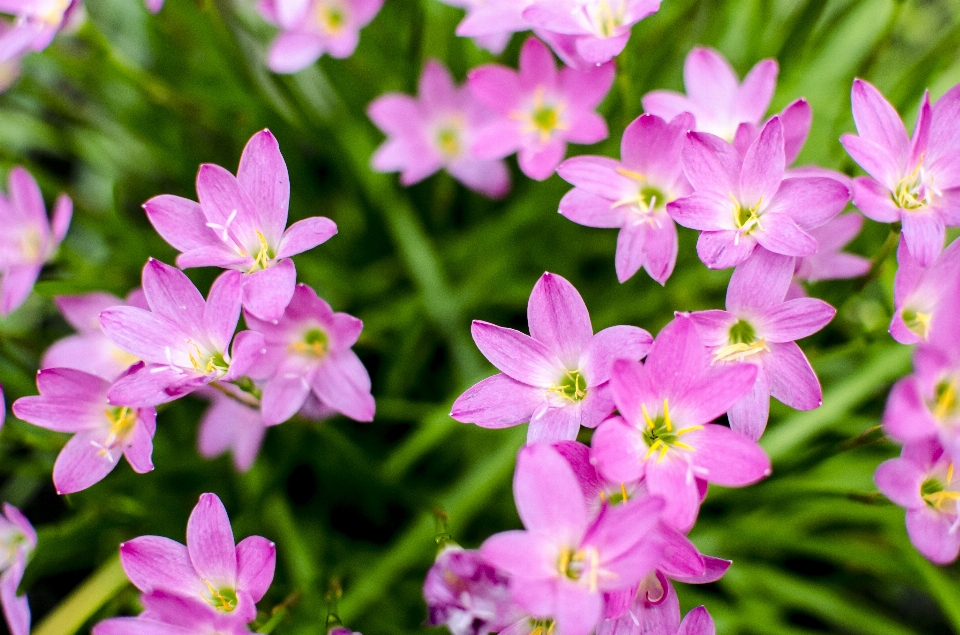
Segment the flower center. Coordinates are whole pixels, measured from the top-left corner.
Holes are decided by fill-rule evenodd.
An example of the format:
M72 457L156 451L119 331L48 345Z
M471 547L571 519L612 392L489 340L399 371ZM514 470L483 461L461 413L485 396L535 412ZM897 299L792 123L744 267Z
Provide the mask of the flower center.
M436 136L436 145L441 154L448 159L452 159L458 157L461 153L461 146L460 133L458 128L451 125L438 129Z
M4 534L0 539L0 572L4 571L10 567L14 562L18 551L22 544L26 542L26 537L20 530L11 529Z
M207 593L202 594L203 599L217 610L222 612L229 613L235 609L238 603L238 597L235 590L227 587L215 589L211 583L203 580L208 589Z
M525 122L523 133L538 133L540 144L546 144L551 138L554 132L558 130L565 130L569 127L561 118L566 105L562 103L547 103L544 88L538 87L535 93L532 108L526 112L518 112L511 114L511 118Z
M547 391L556 394L566 399L574 402L578 402L584 399L587 393L587 381L584 375L578 370L571 371L567 370L564 376L559 382L555 382Z
M625 10L624 3L620 0L614 0L617 8L613 8L608 0L600 0L592 2L592 6L586 8L590 20L599 36L605 38L612 37L615 33L617 28L623 23Z
M611 505L616 505L628 501L630 496L624 483L620 483L620 489L609 494L601 489L600 494L600 500L606 502Z
M932 314L906 309L901 312L901 316L907 328L924 340L926 340L929 333Z
M595 547L589 547L577 550L567 547L561 553L557 565L558 571L569 580L578 581L585 578L591 592L596 592L598 579L600 573L599 564L599 553Z
M322 31L329 35L337 35L344 29L346 22L346 17L345 13L341 7L320 4L317 9L317 21Z
M935 187L933 177L924 170L922 156L913 172L902 178L898 183L893 193L893 201L903 210L916 210L933 204L935 197L942 197L942 192Z
M188 353L190 361L194 369L205 374L209 374L216 373L221 375L226 373L229 369L229 364L225 359L223 354L217 351L205 354L203 350L194 342L191 339L188 343L194 350Z
M663 190L650 184L646 176L638 172L623 168L616 168L618 173L638 183L636 194L617 200L611 205L611 209L623 206L630 206L637 216L636 223L647 222L653 226L659 227L660 223L655 215L655 211L664 208L668 199Z
M762 214L760 211L763 201L762 196L755 206L748 208L744 208L731 192L729 195L733 203L733 215L736 228L738 233L735 239L735 244L739 244L739 239L741 235L749 235L753 230L757 229L762 231L762 227L760 223L760 218Z
M920 490L921 496L928 506L939 511L945 503L952 501L960 505L960 491L948 489L953 482L953 475L954 465L952 461L948 466L945 478L946 484L938 478L932 476L923 481Z
M690 432L703 429L702 425L692 426L676 430L672 423L669 413L668 399L664 398L663 412L651 418L645 403L641 404L642 412L646 425L643 431L643 437L648 449L644 459L648 459L654 452L659 452L658 462L662 460L671 448L680 448L685 450L694 451L694 448L679 440L682 436Z
M265 269L269 267L270 261L274 259L275 255L261 232L257 229L256 233L258 244L258 249L252 265L247 273L253 273L257 271Z
M712 363L720 361L742 361L747 357L758 354L765 351L769 352L769 348L765 343L765 338L757 339L755 330L751 324L740 318L729 330L729 343L715 351Z
M105 409L104 413L109 425L107 438L102 445L92 441L93 445L98 448L97 455L105 458L112 463L116 460L113 454L114 450L118 444L122 444L133 429L136 423L138 415L138 410L130 407L114 407Z
M555 620L531 620L530 625L532 628L529 635L553 635L555 627Z
M958 400L956 377L948 381L944 380L938 383L935 389L935 396L933 402L929 406L934 417L939 420L943 420L956 414L960 408L960 400Z
M324 356L328 350L329 346L329 340L325 332L316 327L307 331L304 335L303 340L291 343L289 347L289 351L300 353L308 356L320 358Z

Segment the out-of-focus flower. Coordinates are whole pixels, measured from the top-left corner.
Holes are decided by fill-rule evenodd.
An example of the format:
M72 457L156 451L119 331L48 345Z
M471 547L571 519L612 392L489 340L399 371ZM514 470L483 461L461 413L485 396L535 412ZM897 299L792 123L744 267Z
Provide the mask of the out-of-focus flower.
M812 410L822 404L822 391L815 373L795 340L809 336L823 328L836 315L836 310L824 301L813 298L785 299L795 267L793 258L779 255L760 248L747 261L736 268L727 289L726 310L708 310L690 314L715 364L751 364L757 366L757 376L751 391L730 408L727 414L732 429L754 440L759 439L767 424L771 396L797 410Z
M212 400L199 424L198 439L199 453L206 458L213 458L227 452L232 453L233 463L238 471L245 472L251 467L259 452L266 430L260 411L255 403L248 405L240 401L244 395L227 383L221 388L235 393L238 398L232 398L217 390L206 388L201 391Z
M92 635L252 635L245 623L232 619L230 614L211 613L208 604L196 597L179 595L169 591L152 591L141 596L140 600L145 610L139 617L120 617L107 619L95 625L92 631Z
M329 631L327 635L362 635L361 633L352 631L344 626L336 626Z
M847 213L838 216L820 227L809 230L808 234L818 242L818 249L813 255L796 258L793 286L787 297L799 297L806 294L797 282L814 282L829 280L855 278L866 274L870 269L871 261L861 256L844 252L841 250L861 232L864 217L855 213Z
M591 522L577 480L566 461L552 447L536 443L520 450L514 480L514 497L525 531L509 531L489 537L481 547L482 558L510 575L513 599L525 610L539 619L555 619L558 630L565 635L587 635L593 632L603 613L604 593L632 586L654 569L662 556L663 542L656 528L663 502L655 497L605 507L598 518Z
M142 536L120 545L121 563L130 581L145 594L142 598L146 611L137 619L157 621L184 627L196 626L190 633L214 633L216 628L205 630L206 626L226 628L230 626L241 627L230 632L248 632L241 626L256 618L256 604L267 591L273 579L276 556L275 544L259 536L251 536L235 544L229 518L223 504L215 494L202 494L187 523L187 546L160 536ZM94 631L98 634L122 632L103 625L116 620L108 620L97 627L109 630ZM115 618L125 624L133 623L131 618ZM178 618L178 611L170 610L179 607L183 615Z
M524 10L522 15L535 29L559 36L567 41L554 48L566 64L585 70L609 61L622 52L629 38L631 29L636 23L658 11L660 6L660 0L537 0Z
M311 393L325 405L355 420L372 421L375 410L369 374L351 347L356 343L362 329L362 321L345 313L337 313L309 287L299 283L284 316L277 322L269 322L247 315L246 320L251 329L263 335L266 352L261 362L251 371L255 379L262 380L263 389L261 405L263 420L266 425L275 425L287 420L303 407Z
M445 625L453 635L486 635L491 632L498 632L519 618L518 609L511 599L508 576L486 563L477 550L466 550L454 544L443 549L426 575L423 591L429 613L428 624L434 626Z
M757 369L752 365L712 365L705 347L691 318L680 315L663 329L654 341L645 363L621 359L614 362L611 383L615 404L621 416L611 417L599 426L592 440L593 457L599 470L608 480L630 482L643 478L648 492L666 500L664 519L684 533L693 526L701 501L697 479L730 487L749 485L770 474L770 459L754 441L726 427L710 423L728 410L747 393L756 381Z
M142 360L146 365L118 380L108 394L109 402L139 407L155 405L176 399L216 380L228 381L242 377L263 354L265 344L261 334L246 330L234 336L241 309L241 273L234 271L225 272L213 283L206 302L191 281L181 271L151 258L143 269L142 286L150 311L131 306L114 307L101 312L101 325L108 338L124 350ZM232 354L227 352L233 339Z
M693 194L670 203L666 211L681 225L702 231L697 246L699 257L709 268L724 269L745 262L759 245L773 252L789 256L808 256L817 252L818 242L805 231L823 225L838 214L849 200L849 190L840 180L824 177L784 177L785 163L783 127L778 117L772 117L743 156L722 139L707 133L690 132L682 154L683 170L694 190Z
M111 381L115 380L140 360L116 345L105 335L100 325L99 317L102 312L112 307L127 305L149 310L143 292L138 287L124 300L106 292L96 292L75 296L60 296L54 299L64 318L78 332L55 342L46 350L40 364L40 368L71 368L83 371Z
M645 330L630 326L616 326L605 329L594 335L588 311L579 293L567 280L555 274L545 273L536 284L529 299L527 313L530 335L481 321L473 321L472 336L483 354L501 372L476 384L460 396L453 405L451 416L456 420L489 428L504 428L530 421L527 442L574 440L581 426L594 427L614 410L608 383L613 361L620 358L640 360L646 353L652 339Z
M760 124L774 94L778 71L776 59L766 59L757 63L746 76L741 85L734 70L721 54L710 48L696 47L687 55L684 66L684 81L686 94L663 90L651 91L642 98L643 111L669 120L684 112L691 113L695 118L696 130L718 136L732 143L741 124L746 123L755 126Z
M899 266L894 279L894 312L889 329L892 337L901 344L913 344L928 340L938 321L944 319L945 312L957 310L955 304L960 297L957 281L960 277L960 241L955 241L942 252L929 267L925 268L913 257L905 236L898 245L897 256Z
M611 87L614 75L613 64L607 63L586 72L564 67L558 73L553 56L545 45L535 38L529 38L520 53L519 72L496 64L482 66L470 72L467 81L473 93L500 116L477 132L472 151L476 156L491 159L500 159L516 152L521 170L532 179L543 180L550 176L565 155L567 142L591 144L606 138L608 134L606 122L595 110Z
M0 239L0 315L6 316L20 306L29 295L44 264L51 259L66 234L72 215L72 200L62 193L55 203L52 219L48 219L41 192L35 180L24 168L17 166L10 171L8 185L9 189L8 196L0 195L0 223L4 227Z
M654 280L663 285L673 271L678 251L676 225L666 211L667 204L692 192L680 164L680 154L693 118L684 112L669 123L653 115L643 115L628 126L621 141L621 161L597 156L574 157L563 162L557 169L559 175L575 186L560 202L560 213L577 223L592 227L615 227L620 229L616 253L616 270L621 283L633 276L642 265Z
M164 4L164 0L145 0L145 4L148 10L152 13L156 13L160 11Z
M110 401L107 396L111 386L109 381L82 371L68 368L51 368L39 371L36 379L40 396L21 397L12 405L13 412L18 418L38 426L58 432L75 433L60 453L54 466L53 481L59 494L68 494L85 489L100 481L115 468L122 453L137 474L152 471L152 441L156 427L156 411L152 408L137 408Z
M494 118L494 113L476 99L467 87L457 88L448 71L440 62L429 60L420 78L418 98L396 93L384 94L369 105L368 114L373 121L389 137L371 158L374 169L385 172L401 171L400 181L405 186L413 185L443 168L464 185L489 197L498 198L506 195L510 185L509 171L503 161L477 158L471 149L477 129Z
M68 20L70 15L80 4L80 0L0 0L0 12L14 16L14 21L0 32L0 62L5 62L31 51L39 51L45 49Z
M528 30L531 26L523 17L523 10L535 0L440 0L447 4L465 9L467 14L457 27L456 34L463 37L471 37L480 46L498 55L503 51L510 39L512 33Z
M938 564L948 564L957 559L960 546L960 472L955 472L955 459L948 455L934 439L908 443L903 449L901 457L889 460L880 465L875 474L875 482L882 493L899 506L906 508L906 522L908 534L912 543L925 557Z
M360 30L373 20L383 5L383 0L261 0L257 7L264 19L280 28L282 32L271 45L268 55L268 67L276 73L293 73L308 67L324 54L337 58L346 58L352 55L358 44Z
M243 305L251 314L266 320L278 320L291 299L296 281L296 272L292 256L312 249L332 237L338 231L334 222L325 217L312 217L297 222L287 228L289 193L288 171L276 140L269 130L262 130L251 138L244 149L236 176L220 166L209 164L201 165L197 178L198 203L172 195L160 195L145 202L144 208L150 221L161 237L181 252L176 264L182 268L214 266L242 272Z
M943 248L946 227L960 225L960 127L960 86L954 87L931 107L928 92L923 97L912 138L908 137L905 127L898 113L876 88L864 80L855 79L851 94L853 114L859 135L845 134L840 139L849 154L870 176L854 178L853 202L867 217L880 222L902 222L903 237L911 254L921 267L930 267Z
M37 535L31 524L19 510L8 503L3 503L3 517L0 517L0 579L0 601L11 635L29 635L31 616L27 596L18 594L18 589L23 577L27 562L37 543Z

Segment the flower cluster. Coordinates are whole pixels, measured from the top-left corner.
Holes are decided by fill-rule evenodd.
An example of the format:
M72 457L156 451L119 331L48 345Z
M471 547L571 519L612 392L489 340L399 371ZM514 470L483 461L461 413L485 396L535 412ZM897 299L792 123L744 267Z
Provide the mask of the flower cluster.
M275 137L266 129L253 136L243 153L236 176L216 165L201 165L197 180L198 202L171 195L160 195L144 203L147 216L162 237L182 252L176 261L182 267L214 266L226 269L215 281L205 299L184 272L151 258L143 269L142 288L130 293L126 301L104 293L58 298L60 309L78 333L55 343L45 355L36 381L40 395L18 399L12 409L18 418L48 429L75 434L56 460L53 476L58 493L67 494L90 487L112 471L122 454L137 473L152 471L152 442L156 429L156 407L196 391L214 400L199 433L201 450L207 457L232 449L239 469L251 466L267 427L284 422L304 409L306 418L322 418L339 412L359 421L370 421L375 413L369 376L351 347L357 342L363 323L350 315L334 312L311 288L297 282L292 256L315 247L336 233L336 224L324 217L307 218L286 228L289 197L288 173ZM242 312L249 328L236 333ZM18 183L24 174L14 171L11 183ZM12 188L15 204L25 196Z

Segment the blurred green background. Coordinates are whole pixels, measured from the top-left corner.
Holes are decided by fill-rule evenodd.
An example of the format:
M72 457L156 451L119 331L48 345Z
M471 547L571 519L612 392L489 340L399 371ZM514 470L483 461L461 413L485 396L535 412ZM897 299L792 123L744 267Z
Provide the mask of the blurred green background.
M319 214L335 219L341 231L332 241L296 259L299 276L337 309L357 315L366 324L357 350L371 374L379 413L371 425L338 418L320 424L291 422L268 431L263 451L249 474L237 474L228 457L206 462L194 448L203 401L184 399L162 410L155 440L155 472L135 476L126 464L85 493L58 498L50 481L53 462L66 437L9 419L0 439L0 497L21 507L39 528L40 542L24 582L38 623L79 586L82 596L42 635L65 634L71 621L85 632L96 619L137 611L135 589L118 584L114 560L119 542L146 533L183 540L186 519L201 492L216 492L228 507L236 535L264 534L278 544L278 569L272 588L260 605L265 618L285 600L291 609L272 630L282 635L323 633L326 589L333 578L342 582L341 617L366 635L427 632L420 586L435 552L433 510L446 510L454 538L471 548L496 531L519 526L509 484L525 428L495 431L455 423L447 417L451 402L466 386L493 372L469 339L471 318L524 329L529 290L544 270L560 273L576 284L590 308L595 329L627 322L655 332L678 310L721 308L729 272L709 272L695 257L695 232L682 230L678 269L663 289L642 273L620 286L613 267L616 231L580 228L557 214L558 200L569 187L557 177L536 184L514 170L515 189L505 201L493 203L468 192L443 173L409 189L368 169L369 157L382 138L365 116L365 105L384 91L414 92L424 59L439 58L461 79L469 68L495 59L453 32L463 12L432 0L388 0L350 60L325 59L295 76L274 76L265 69L264 52L273 33L247 0L170 0L158 16L149 16L138 0L85 0L87 21L45 51L25 59L21 81L0 98L0 164L25 164L39 179L49 203L60 190L73 196L78 212L66 241L26 306L0 324L0 375L9 401L34 392L34 376L43 348L70 331L49 298L101 289L122 295L139 283L140 269L149 255L171 263L176 253L153 232L139 205L161 192L193 198L197 166L208 161L235 170L243 145L254 132L268 126L278 138L292 176L291 220ZM890 382L909 371L909 350L887 336L895 260L890 256L876 281L817 284L810 291L839 307L834 323L802 344L824 384L824 407L800 415L775 404L763 444L774 460L774 476L743 491L712 488L692 537L703 552L735 560L726 578L711 586L678 588L684 610L706 603L722 635L831 633L889 635L960 633L960 568L932 566L907 541L902 510L879 496L871 480L876 465L899 451L875 429ZM570 151L617 156L621 132L640 112L640 97L653 88L681 89L684 55L697 43L719 48L743 75L759 58L776 57L782 69L771 113L802 95L813 105L814 125L800 160L855 173L837 138L852 128L848 90L855 75L872 81L911 119L925 86L937 97L960 80L960 0L763 0L723 1L664 0L662 11L636 26L603 109L613 134L606 143ZM870 221L851 249L868 257L878 252L889 230ZM524 36L517 35L500 61L513 66ZM204 289L218 272L200 269L189 274ZM82 586L99 568L99 581Z

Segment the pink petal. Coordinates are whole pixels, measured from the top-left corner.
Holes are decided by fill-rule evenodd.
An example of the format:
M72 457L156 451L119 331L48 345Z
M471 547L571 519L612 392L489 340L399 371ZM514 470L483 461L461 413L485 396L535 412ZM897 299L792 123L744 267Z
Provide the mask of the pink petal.
M750 70L739 87L735 98L734 115L739 120L752 123L760 122L766 112L774 93L779 69L775 59L764 59L759 62Z
M943 249L945 234L945 228L943 220L939 215L919 211L901 214L903 239L906 243L911 255L916 259L921 267L928 267L932 265Z
M652 344L653 338L646 330L634 326L621 325L606 328L594 335L582 352L578 366L584 372L588 386L597 386L605 382L610 378L614 361L618 359L639 360L646 356Z
M471 330L473 338L481 352L492 364L512 378L523 383L548 389L557 381L562 372L563 365L553 354L545 344L516 330L501 327L481 321L474 321Z
M190 340L190 335L181 330L175 322L156 314L133 307L119 306L104 311L100 317L101 324L107 337L122 349L140 359L164 364L168 363L167 356L168 351L178 351L185 341Z
M556 136L544 145L525 145L520 148L518 154L518 163L522 172L532 179L540 181L545 180L553 174L556 168L563 159L566 152L566 143L560 138Z
M16 556L12 564L0 577L0 602L2 602L3 612L11 635L29 635L31 616L27 595L18 595L18 588L21 582L26 565L26 559L21 550Z
M276 548L273 542L259 536L250 536L239 543L236 548L237 564L237 587L248 592L255 602L259 602L265 594L273 580L276 561Z
M208 590L199 578L190 561L187 548L174 540L157 536L143 536L120 544L120 558L124 571L129 579L140 591L147 592L157 589L166 589L189 593L201 593Z
M70 494L87 488L99 482L115 468L120 457L119 448L112 455L102 451L98 446L104 443L105 432L101 430L90 430L77 433L70 439L61 451L54 465L53 478L58 495Z
M681 161L685 175L696 192L710 192L726 198L732 193L737 194L739 190L739 177L741 170L741 160L736 150L720 138L707 133L689 132L687 136L687 141L682 151Z
M728 230L720 231L705 231L701 233L697 243L697 253L701 260L710 269L722 269L734 267L746 261L754 252L757 246L757 239L752 235L738 235L738 231Z
M525 528L533 532L544 532L567 544L579 544L588 524L587 509L574 473L563 457L549 445L527 445L519 451L513 485L515 501L519 515Z
M750 145L745 156L740 177L740 201L747 207L752 207L764 199L769 200L778 190L782 181L785 167L783 128L779 118L775 116L764 126L758 138Z
M16 166L11 169L8 177L9 195L14 209L21 214L23 218L28 219L34 225L45 229L48 225L45 204L39 187L33 176L21 166Z
M466 156L450 163L447 167L447 171L456 179L468 188L477 192L489 198L501 199L509 192L511 179L509 170L504 161L481 159L470 156Z
M306 370L292 366L281 366L276 374L265 382L262 390L261 405L263 423L268 426L272 426L285 422L296 414L304 404L311 390Z
M230 369L221 379L225 381L231 381L248 374L255 365L262 359L266 352L265 342L263 334L249 330L239 332L234 338L231 350Z
M276 321L283 317L284 312L293 297L296 284L296 270L293 261L286 257L273 265L251 274L244 275L242 281L242 296L244 308L254 316L267 321Z
M526 91L531 91L541 86L548 88L554 87L557 82L557 73L555 61L553 55L545 44L533 37L526 40L521 49L519 61L519 78L521 87Z
M747 486L760 480L771 474L771 463L765 452L752 440L747 437L722 426L707 423L702 430L691 432L688 436L688 443L696 448L693 458L696 474L711 483L729 487Z
M375 403L370 391L370 378L362 363L353 351L349 349L330 354L328 359L318 367L311 383L312 390L322 402L356 421L372 421L375 413Z
M683 392L678 391L673 393L676 401L670 404L671 411L684 421L694 425L710 422L728 410L756 384L757 368L752 364L728 364L711 366L690 383Z
M674 91L662 90L654 90L642 96L642 106L645 113L662 118L668 121L683 113L690 113L697 108L686 95ZM693 129L693 125L688 128Z
M601 103L613 84L615 73L615 67L613 63L605 63L589 62L587 71L563 68L560 73L561 91L566 97L573 108L582 112L588 112L594 109ZM578 46L581 41L585 39L578 39Z
M908 534L913 545L926 557L936 564L949 564L956 560L960 549L960 532L952 530L953 522L949 517L925 506L918 509L908 511L906 515L906 522Z
M280 34L273 42L270 47L267 60L268 66L273 72L286 74L297 72L312 65L323 54L325 47L323 40L312 34L289 31Z
M765 365L770 381L771 395L783 403L797 410L809 410L819 407L822 402L822 392L816 376L805 356L797 344L793 342L770 344L769 363Z
M768 422L770 402L770 384L766 373L762 367L758 367L756 380L750 390L738 401L729 408L727 414L731 429L754 441L758 440L763 433Z
M367 108L367 114L377 127L390 135L398 135L407 133L413 124L419 124L422 118L421 107L418 101L409 95L394 93L387 93L374 100Z
M473 142L470 149L471 153L478 158L494 160L503 158L518 151L521 145L521 129L518 121L504 117L493 121L480 127L475 133Z
M543 274L534 287L528 300L527 317L531 337L545 345L554 356L568 369L577 369L581 353L594 335L588 311L583 299L571 283L561 276L547 272Z
M467 78L467 84L472 94L480 101L495 111L504 114L508 113L518 105L522 94L518 76L516 72L503 66L492 64L477 67L469 72Z
M671 218L682 226L703 231L736 230L733 204L729 197L714 192L698 191L686 197L675 200L668 204L667 210Z
M909 509L922 508L927 504L921 496L921 486L926 477L926 473L920 466L901 458L894 458L886 461L879 465L874 475L874 480L879 490L893 502L902 507Z
M242 274L238 271L228 271L221 274L212 284L207 301L203 309L203 331L217 351L226 351L235 331L240 317L241 301L241 285L245 282L242 278Z
M779 306L783 301L790 284L794 270L794 258L774 253L761 248L754 251L751 257L735 269L728 286L726 301L727 310L738 314L744 310L769 309Z
M196 187L199 201L209 222L229 229L219 229L248 250L257 243L256 233L263 229L254 203L233 174L218 165L202 164L199 170L196 182Z
M82 332L100 332L99 315L103 310L114 306L125 304L123 300L111 294L103 292L94 292L82 295L66 296L57 296L54 300L61 313L69 324L75 329Z
M552 406L538 412L530 421L528 428L527 444L550 444L562 441L571 441L576 439L582 422L581 404L586 402L589 397L582 402L575 404L571 403L560 406ZM614 410L610 402L610 408L605 414L609 414Z
M618 278L622 283L626 280L628 271L632 268L633 263L627 265L624 261L629 260L626 254L641 251L641 246L632 242L640 236L645 234L645 241L642 247L645 262L642 264L652 279L663 285L670 276L675 266L678 250L678 242L676 226L669 216L659 219L660 226L652 227L648 225L643 228L642 235L638 227L624 227L618 236L617 264ZM624 257L619 257L622 252Z
M526 585L529 581L549 580L557 576L556 564L552 556L550 545L545 543L541 537L532 532L515 530L498 533L486 539L480 548L480 553L483 560L500 570L520 576Z
M849 134L841 135L841 143L847 152L869 175L875 179L887 189L892 191L896 186L902 174L901 164L895 155L891 154L889 149L879 145L867 139Z
M188 519L187 530L187 548L191 562L198 576L217 587L222 586L236 589L237 557L233 533L227 513L221 501L215 494L204 493Z
M277 141L269 130L265 129L254 134L244 148L240 161L237 176L240 186L253 202L259 217L259 223L268 245L276 245L286 228L290 190L288 171Z
M162 195L152 198L142 205L153 228L170 244L179 251L184 252L221 243L214 231L206 225L207 220L199 203L173 195Z
M450 416L460 422L473 423L486 428L503 428L521 424L529 421L533 414L544 403L545 395L542 389L526 385L510 378L502 372L479 382L465 392L454 402Z
M568 582L562 581L558 584L558 591L555 616L558 629L564 635L591 635L602 616L602 596L597 592L592 593L582 586Z
M0 316L8 315L21 306L30 294L42 268L34 265L16 265L8 268L2 275L2 281L0 281Z
M559 210L561 214L575 223L589 227L606 228L620 228L624 221L625 213L622 208L613 208L610 200L580 189L572 189L560 201Z
M847 187L837 180L823 177L798 178L789 178L783 181L775 197L765 213L783 213L788 215L802 228L807 230L823 226L843 210L850 198L850 193Z
M896 111L877 89L864 80L856 79L853 84L851 95L854 120L860 136L887 149L901 165L906 158L909 146L909 140L901 118Z
M715 50L698 46L688 54L684 66L684 83L687 94L696 103L706 106L717 112L728 112L732 110L737 99L739 89L737 76L727 61Z
M891 223L901 219L901 211L892 199L890 191L877 181L868 177L857 177L853 180L852 193L852 203L867 217L878 222Z
M677 635L716 635L716 629L712 618L704 606L699 606L689 612L682 622Z
M685 458L673 456L669 452L664 461L659 461L654 458L646 462L645 479L649 493L662 497L667 503L662 515L663 520L682 532L686 533L695 523L700 508L700 498L696 481Z
M812 122L812 110L808 103L805 99L801 98L790 103L779 115L784 128L785 161L788 166L795 161L801 150L807 138Z
M608 480L614 482L634 482L644 475L643 457L647 449L636 429L628 424L620 417L614 417L602 423L598 426L591 442L591 457L599 472Z
M770 342L789 342L807 337L819 331L830 322L836 313L836 309L822 300L814 298L800 298L787 301L775 307L765 310L761 319L763 336Z
M700 376L709 366L706 350L693 322L689 317L677 315L674 320L667 324L656 337L648 354L644 367L653 383L664 396L685 395L690 387L696 385ZM613 379L615 392L617 388L616 365ZM619 367L626 366L620 362Z
M323 243L336 234L338 230L336 224L331 220L325 217L311 217L296 222L283 232L279 245L276 258L281 259L305 252Z
M791 256L805 256L815 254L818 246L815 240L806 233L790 218L784 214L765 214L762 219L763 225L762 230L758 230L754 234L758 243L765 248L776 253Z
M595 195L609 197L612 193L617 199L620 192L634 192L636 188L636 183L618 171L621 167L620 163L610 158L598 156L578 156L566 160L557 168L557 172L562 178L580 189Z
M143 290L149 305L154 314L178 324L183 331L195 335L203 332L204 311L205 303L203 297L185 274L179 270L154 259L150 259L144 267L142 275Z
M71 223L73 212L73 204L71 199L65 194L61 194L56 200L53 211L51 221L52 247L59 245L65 237Z
M443 64L431 58L426 63L418 81L418 95L422 103L430 110L454 109L458 106L457 89L449 72Z

